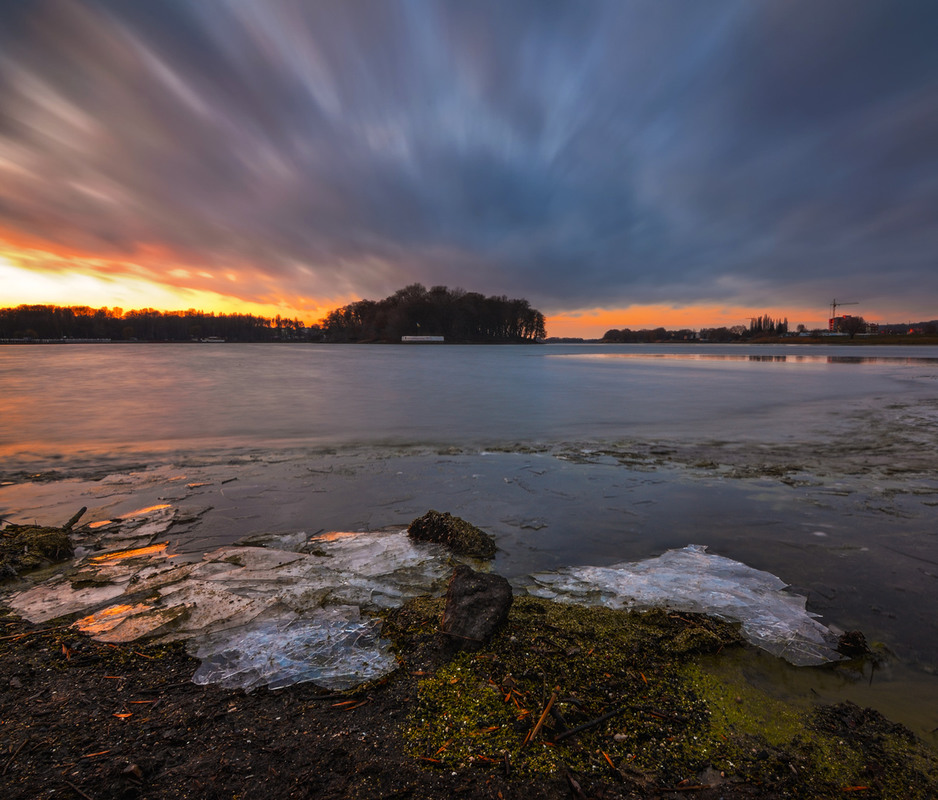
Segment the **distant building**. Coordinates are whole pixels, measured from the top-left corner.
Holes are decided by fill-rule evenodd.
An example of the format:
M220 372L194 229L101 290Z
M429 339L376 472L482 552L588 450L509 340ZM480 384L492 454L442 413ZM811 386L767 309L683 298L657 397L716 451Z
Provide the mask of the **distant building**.
M829 319L829 325L828 330L832 333L843 333L847 332L846 329L850 327L850 321L859 319L861 318L846 314L838 316Z

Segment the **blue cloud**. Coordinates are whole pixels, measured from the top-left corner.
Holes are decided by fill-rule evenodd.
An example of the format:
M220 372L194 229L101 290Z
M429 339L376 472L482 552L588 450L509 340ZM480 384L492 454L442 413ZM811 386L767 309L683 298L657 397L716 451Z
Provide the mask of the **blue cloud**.
M477 3L95 2L4 4L0 26L0 226L101 253L132 253L141 244L164 242L182 262L242 269L245 290L380 296L412 281L522 294L548 309L649 302L816 303L843 290L915 304L938 294L938 190L938 8L931 2L720 0L716 2Z

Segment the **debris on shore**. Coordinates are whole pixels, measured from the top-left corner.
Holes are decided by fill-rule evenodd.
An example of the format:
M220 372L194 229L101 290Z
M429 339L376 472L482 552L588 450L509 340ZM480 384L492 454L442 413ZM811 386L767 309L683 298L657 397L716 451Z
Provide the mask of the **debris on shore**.
M37 625L0 612L0 719L7 720L1 758L11 800L61 791L102 798L259 795L376 798L465 796L566 800L571 797L638 798L690 792L697 798L843 797L846 791L863 797L923 800L938 795L938 754L900 725L853 705L807 706L784 701L724 666L746 646L740 625L700 613L664 608L629 610L512 595L484 633L472 634L473 650L453 649L445 598L432 596L445 574L486 576L483 595L505 595L505 579L450 564L440 545L416 544L398 529L358 534L261 536L209 555L201 562L174 565L165 560L165 546L152 553L105 552L83 559L66 573L13 597L13 607L39 614ZM382 637L388 664L348 682L323 680L323 675L263 672L280 657L278 637L298 631L310 612L371 608L363 639ZM223 627L203 639L202 667L186 651L179 634L239 597L245 626ZM98 613L129 604L128 616L112 615L96 640L84 636L87 607L57 614L56 596L89 599ZM197 668L216 674L210 686L191 682ZM189 606L197 589L219 602ZM541 574L540 587L558 591L559 581ZM154 624L146 641L130 634ZM236 638L209 642L227 629ZM276 608L294 614L285 621L274 615ZM326 654L332 665L344 644ZM389 562L401 574L390 581ZM180 614L168 609L182 597Z
M875 798L932 798L938 789L938 754L906 729L874 711L847 703L825 706L793 703L751 683L743 670L713 669L746 645L737 626L705 615L661 609L632 611L570 605L532 597L518 597L512 607L507 625L484 647L449 658L435 631L443 601L419 599L389 613L386 631L397 640L406 661L423 658L416 700L403 731L412 757L445 775L479 771L524 782L547 774L581 787L565 797L659 797L671 792L693 792L695 797L834 798L848 791Z
M470 523L447 512L442 513L431 509L427 513L411 522L407 533L416 541L432 542L445 545L456 554L481 559L490 559L495 556L497 548L493 537Z
M23 573L66 560L72 557L74 552L69 536L72 529L86 511L87 507L83 507L60 527L7 523L0 531L0 580L14 579Z

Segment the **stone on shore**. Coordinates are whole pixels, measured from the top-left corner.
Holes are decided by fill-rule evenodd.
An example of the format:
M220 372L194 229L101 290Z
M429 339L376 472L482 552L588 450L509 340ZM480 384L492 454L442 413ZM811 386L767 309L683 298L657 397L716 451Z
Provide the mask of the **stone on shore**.
M483 646L502 625L507 621L513 598L511 586L505 578L494 574L477 572L465 565L459 565L454 569L447 592L441 629L446 634L457 649L476 650Z
M483 559L491 559L495 554L497 548L493 537L470 523L447 512L442 513L431 509L424 515L412 521L408 529L408 534L415 540L432 542L447 545L455 554Z

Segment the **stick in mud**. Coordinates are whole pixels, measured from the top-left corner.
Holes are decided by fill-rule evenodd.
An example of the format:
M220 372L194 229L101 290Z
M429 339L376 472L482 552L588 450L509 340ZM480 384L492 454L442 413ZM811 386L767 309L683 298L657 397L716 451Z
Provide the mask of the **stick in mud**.
M599 717L559 734L554 740L555 743L589 729L598 725L613 717L621 711L623 707L618 707Z
M534 740L540 730L552 707L559 695L560 688L558 685L552 693L546 705L544 710L534 728L526 739L523 746L525 746L529 743Z
M72 528L84 514L87 510L87 506L83 506L69 519L63 527L63 530L70 531Z

